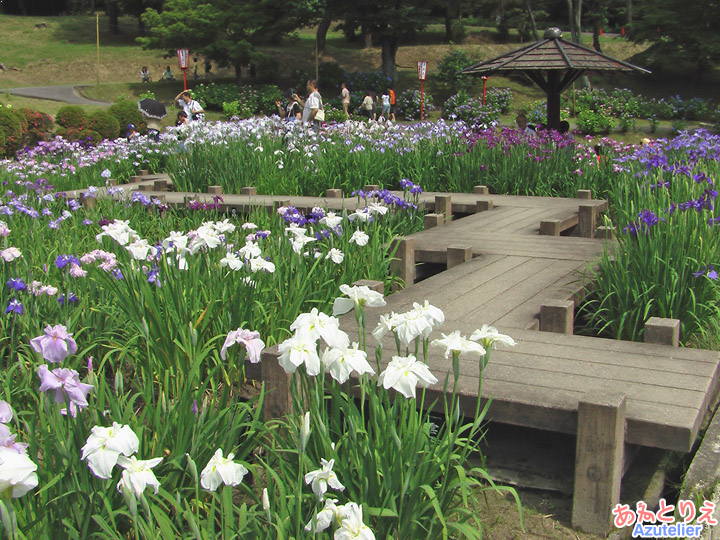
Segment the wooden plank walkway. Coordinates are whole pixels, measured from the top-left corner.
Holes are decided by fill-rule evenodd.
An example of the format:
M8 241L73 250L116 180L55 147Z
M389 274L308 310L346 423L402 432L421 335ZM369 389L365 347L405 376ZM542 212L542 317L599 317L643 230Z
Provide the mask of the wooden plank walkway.
M598 214L606 209L606 201L591 200L587 192L574 199L490 195L481 187L473 194L422 193L421 202L425 208L444 215L435 215L425 223L438 224L401 241L399 267L408 287L388 297L386 308L367 311L368 330L374 328L383 313L408 311L415 302L429 301L444 311L447 322L431 336L431 340L458 329L467 336L487 322L517 340L516 348L495 350L483 375L482 400L491 400L489 420L577 435L573 524L587 531L604 534L610 531L611 509L618 501L622 476L625 443L685 452L691 449L705 417L719 390L720 356L718 352L572 335L572 308L581 298L590 280L590 271L607 241L593 238ZM257 196L250 193L243 195L222 195L224 209L291 205L305 210L317 206L354 211L358 198L316 197ZM290 381L273 360L274 348L265 350L260 369L269 386L277 389L266 396L267 411L275 415L287 410ZM460 379L461 407L464 414L475 413L479 373L478 361L462 361ZM440 397L444 375L450 371L450 362L432 347L427 363L440 382L429 389L432 396ZM568 316L571 323L549 333L541 313L546 305ZM168 204L184 205L188 197L211 203L213 194L188 194L168 192L147 192L151 195L163 196ZM416 263L447 264L447 270L414 284ZM161 186L169 180L162 176L136 178L143 190ZM358 335L353 314L341 317L341 327L352 336ZM395 352L395 342L389 335L383 343L386 364ZM450 221L451 211L472 215Z

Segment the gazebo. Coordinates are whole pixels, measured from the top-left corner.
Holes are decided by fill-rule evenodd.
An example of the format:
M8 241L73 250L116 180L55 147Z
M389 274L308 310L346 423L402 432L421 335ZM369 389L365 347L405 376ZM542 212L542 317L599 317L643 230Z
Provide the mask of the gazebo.
M588 71L620 71L646 73L650 71L626 62L618 60L579 44L562 40L562 33L559 28L548 28L542 39L533 44L463 69L459 73L479 75L490 75L500 72L516 71L524 73L547 94L547 106L548 128L558 129L560 122L560 96L576 79Z

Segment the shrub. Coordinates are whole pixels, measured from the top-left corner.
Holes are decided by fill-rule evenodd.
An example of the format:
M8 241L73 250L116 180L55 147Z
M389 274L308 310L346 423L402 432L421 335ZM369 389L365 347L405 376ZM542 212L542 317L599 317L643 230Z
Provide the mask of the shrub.
M463 69L473 64L473 60L466 52L459 50L455 50L444 56L438 64L438 73L437 77L445 87L449 88L451 91L468 90L473 86L474 80L473 76L463 75L458 75L458 71Z
M207 110L222 110L223 103L227 102L229 103L238 99L239 92L236 84L219 84L211 83L209 84L201 84L194 88L192 93L194 98Z
M39 142L47 140L49 134L53 131L54 123L51 116L45 113L26 108L21 110L27 122L27 137L26 144L34 146Z
M256 100L257 104L254 112L265 115L271 115L277 112L276 100L283 98L281 89L275 85L263 85L258 88L256 94L257 95Z
M359 96L366 91L374 91L380 93L386 90L387 86L392 84L391 79L387 77L381 72L353 72L345 74L345 80L350 90L351 94Z
M0 131L2 131L4 136L4 142L0 150L0 156L13 156L17 150L21 148L23 143L23 134L22 125L16 113L9 107L0 105Z
M448 99L445 103L443 114L443 118L461 120L474 129L486 129L499 121L501 110L486 97L486 105L482 105L482 96L472 98L468 98L464 91L462 91Z
M80 141L93 146L102 141L103 137L96 131L88 129L79 130L75 128L65 128L61 127L56 130L56 134L68 141Z
M92 114L89 118L89 128L98 133L105 139L116 139L119 135L120 129L120 125L117 119L111 114L105 111L99 111Z
M420 119L421 105L421 94L419 90L407 90L396 97L397 115L406 120L413 120ZM435 110L433 103L432 96L425 92L425 103L424 108L426 116L431 111Z
M609 133L613 125L613 117L610 110L607 107L603 106L598 111L587 109L580 111L577 117L577 124L579 129L588 134L604 134Z
M115 117L119 124L120 132L126 129L127 125L131 123L135 125L137 129L141 132L146 129L146 123L145 118L138 109L136 101L126 100L120 100L108 108L108 113Z
M324 111L325 109L325 121L328 123L338 123L345 122L347 118L343 110L330 106L326 105Z
M462 21L458 19L453 19L451 22L451 34L454 42L458 43L462 43L466 40L468 33L466 28Z
M235 101L223 103L223 112L226 118L230 119L234 117L242 119L247 119L253 116L253 110L247 107L244 103L241 105L240 101L236 100Z
M73 128L79 130L84 129L88 127L88 118L86 113L82 107L75 105L68 105L60 108L56 116L55 121L58 125L68 129Z

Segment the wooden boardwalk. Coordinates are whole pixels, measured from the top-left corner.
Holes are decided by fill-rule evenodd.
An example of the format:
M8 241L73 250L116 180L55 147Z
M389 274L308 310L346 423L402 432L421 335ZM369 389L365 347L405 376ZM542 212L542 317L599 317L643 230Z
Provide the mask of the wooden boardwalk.
M516 348L495 350L483 375L482 400L492 399L488 418L499 422L577 435L572 523L586 531L604 534L611 528L611 509L618 502L626 443L685 452L691 449L718 390L720 353L651 343L636 343L572 335L574 308L591 282L591 270L608 240L595 238L598 214L607 208L605 201L592 200L586 192L573 199L490 195L481 186L472 194L423 193L421 203L434 212L426 217L426 230L400 240L395 265L408 287L388 297L386 309L367 312L368 329L375 327L381 314L411 310L413 303L427 300L444 311L447 321L430 339L458 329L467 336L487 322L517 340ZM315 206L353 210L358 206L357 198L343 198L337 191L324 198L259 196L251 192L241 195L223 195L222 210L291 205L305 210ZM266 396L266 409L277 413L287 410L290 380L271 358L278 353L274 348L266 350L261 364L262 376L275 391ZM462 413L472 414L476 406L479 370L477 361L462 361L460 386ZM438 397L450 362L432 347L428 366L441 382L429 390ZM184 205L188 197L211 203L214 194L192 194L152 191L146 194L163 196L168 204ZM669 329L672 336L660 338L670 343L680 324L663 320L648 322L646 341ZM415 284L416 266L427 262L447 269ZM143 190L165 188L167 176L137 178ZM356 334L354 315L341 317L341 325L351 336ZM396 347L389 336L383 344L387 363ZM451 213L470 214L451 221Z

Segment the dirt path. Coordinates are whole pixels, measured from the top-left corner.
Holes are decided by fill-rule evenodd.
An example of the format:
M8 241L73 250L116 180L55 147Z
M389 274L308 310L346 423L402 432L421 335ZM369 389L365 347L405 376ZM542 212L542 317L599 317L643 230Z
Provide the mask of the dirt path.
M93 100L83 97L77 93L74 86L65 85L61 86L50 86L36 87L14 88L6 90L2 90L2 93L6 91L13 95L32 98L58 101L78 105L110 105L109 102Z

